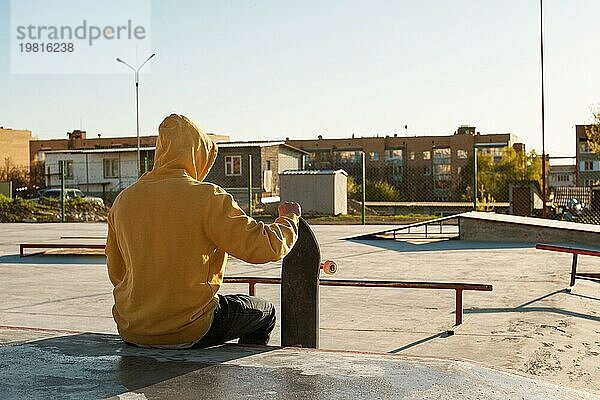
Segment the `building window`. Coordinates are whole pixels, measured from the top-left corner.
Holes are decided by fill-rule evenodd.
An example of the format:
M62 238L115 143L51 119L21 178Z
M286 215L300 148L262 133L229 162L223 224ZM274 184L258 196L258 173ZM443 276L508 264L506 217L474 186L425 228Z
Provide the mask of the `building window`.
M488 147L484 148L478 149L478 153L480 154L484 154L493 156L495 160L501 158L502 156L503 151L504 147Z
M241 176L241 156L237 155L239 156L225 156L225 175L228 176Z
M271 170L271 162L272 161L268 160L267 159L266 164L265 170Z
M377 152L369 152L369 160L374 161L378 161L379 159L379 153Z
M591 153L592 151L590 146L589 141L585 140L581 140L583 141L580 141L579 146L580 153Z
M460 159L467 159L468 157L468 152L466 150L462 149L458 149L457 152L457 158Z
M339 162L359 162L361 158L361 152L359 151L334 151L334 159Z
M450 186L450 181L445 179L435 179L434 182L434 188L438 190L448 190Z
M430 160L431 158L431 152L429 151L423 151L423 160Z
M65 178L68 179L73 179L74 175L73 174L73 160L65 160Z
M437 179L447 180L451 178L451 165L449 164L436 164L433 171L434 175Z
M413 151L412 150L409 154L409 159L411 160L415 160L415 152Z
M429 166L425 166L423 169L423 175L427 176L431 175L431 168Z
M451 149L449 148L437 148L433 150L433 157L434 163L440 163L445 164L450 163L451 159Z
M117 158L112 158L110 159L103 159L104 178L118 178L120 173L119 159Z
M560 182L569 182L570 180L570 179L569 175L568 175L561 174L557 175L557 181Z
M73 160L60 160L58 162L58 170L59 180L62 173L62 162L64 161L65 169L64 173L65 175L65 179L73 179Z
M391 168L392 178L395 180L401 180L403 173L403 166L401 165L393 165Z
M385 152L385 160L388 161L401 161L403 158L403 150L401 149L386 149Z
M327 150L323 151L311 151L306 157L305 168L310 169L331 169L332 167L333 153Z
M594 162L591 160L587 160L589 161L583 161L583 171L593 171L594 169Z

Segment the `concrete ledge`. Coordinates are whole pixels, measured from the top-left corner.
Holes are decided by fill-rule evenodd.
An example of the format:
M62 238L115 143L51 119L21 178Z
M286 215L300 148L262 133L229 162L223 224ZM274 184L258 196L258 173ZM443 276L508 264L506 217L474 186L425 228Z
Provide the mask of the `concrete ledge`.
M476 398L496 399L519 398L542 399L600 399L598 395L534 380L526 377L501 372L463 361L400 357L381 354L310 350L292 348L225 346L208 349L184 350L165 350L143 349L125 345L114 335L86 333L78 335L62 336L21 344L0 347L0 364L2 368L2 384L0 388L0 399L36 398L57 399L105 398L110 397L145 399L160 398L195 399L231 399L254 398L287 399L293 398L356 399L438 398L453 399Z
M526 243L549 242L558 243L563 242L584 244L597 246L600 241L600 226L562 221L548 220L538 218L478 212L471 212L458 215L459 223L460 239L468 241L489 242L522 242Z

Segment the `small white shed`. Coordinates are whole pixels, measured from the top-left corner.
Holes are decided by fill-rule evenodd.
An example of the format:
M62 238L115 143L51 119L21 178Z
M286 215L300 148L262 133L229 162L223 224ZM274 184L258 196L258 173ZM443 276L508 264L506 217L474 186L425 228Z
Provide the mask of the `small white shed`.
M331 215L347 214L347 172L341 170L288 170L280 174L280 193L281 201L294 201L300 203L303 212Z

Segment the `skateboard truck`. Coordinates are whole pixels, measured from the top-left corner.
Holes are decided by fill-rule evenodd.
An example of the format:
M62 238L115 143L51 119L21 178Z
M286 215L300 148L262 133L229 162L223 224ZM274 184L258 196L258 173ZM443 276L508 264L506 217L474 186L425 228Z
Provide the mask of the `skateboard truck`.
M336 273L338 268L336 263L332 260L326 260L320 264L320 268L324 273L328 275L332 275Z

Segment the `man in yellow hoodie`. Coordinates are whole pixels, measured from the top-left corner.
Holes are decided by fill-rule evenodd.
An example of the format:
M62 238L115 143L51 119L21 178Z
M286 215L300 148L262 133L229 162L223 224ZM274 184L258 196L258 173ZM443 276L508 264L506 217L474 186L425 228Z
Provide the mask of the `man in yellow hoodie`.
M203 182L217 156L217 145L185 116L171 114L160 125L153 170L145 174L135 183L120 193L109 212L106 251L109 278L114 287L113 315L120 335L125 342L147 347L173 348L207 347L238 338L241 344L267 344L275 322L275 311L272 304L259 298L242 295L219 295L228 254L250 263L263 263L280 260L290 251L297 237L300 206L296 203L283 203L279 209L279 217L271 224L264 224L246 216L230 195L217 185Z

